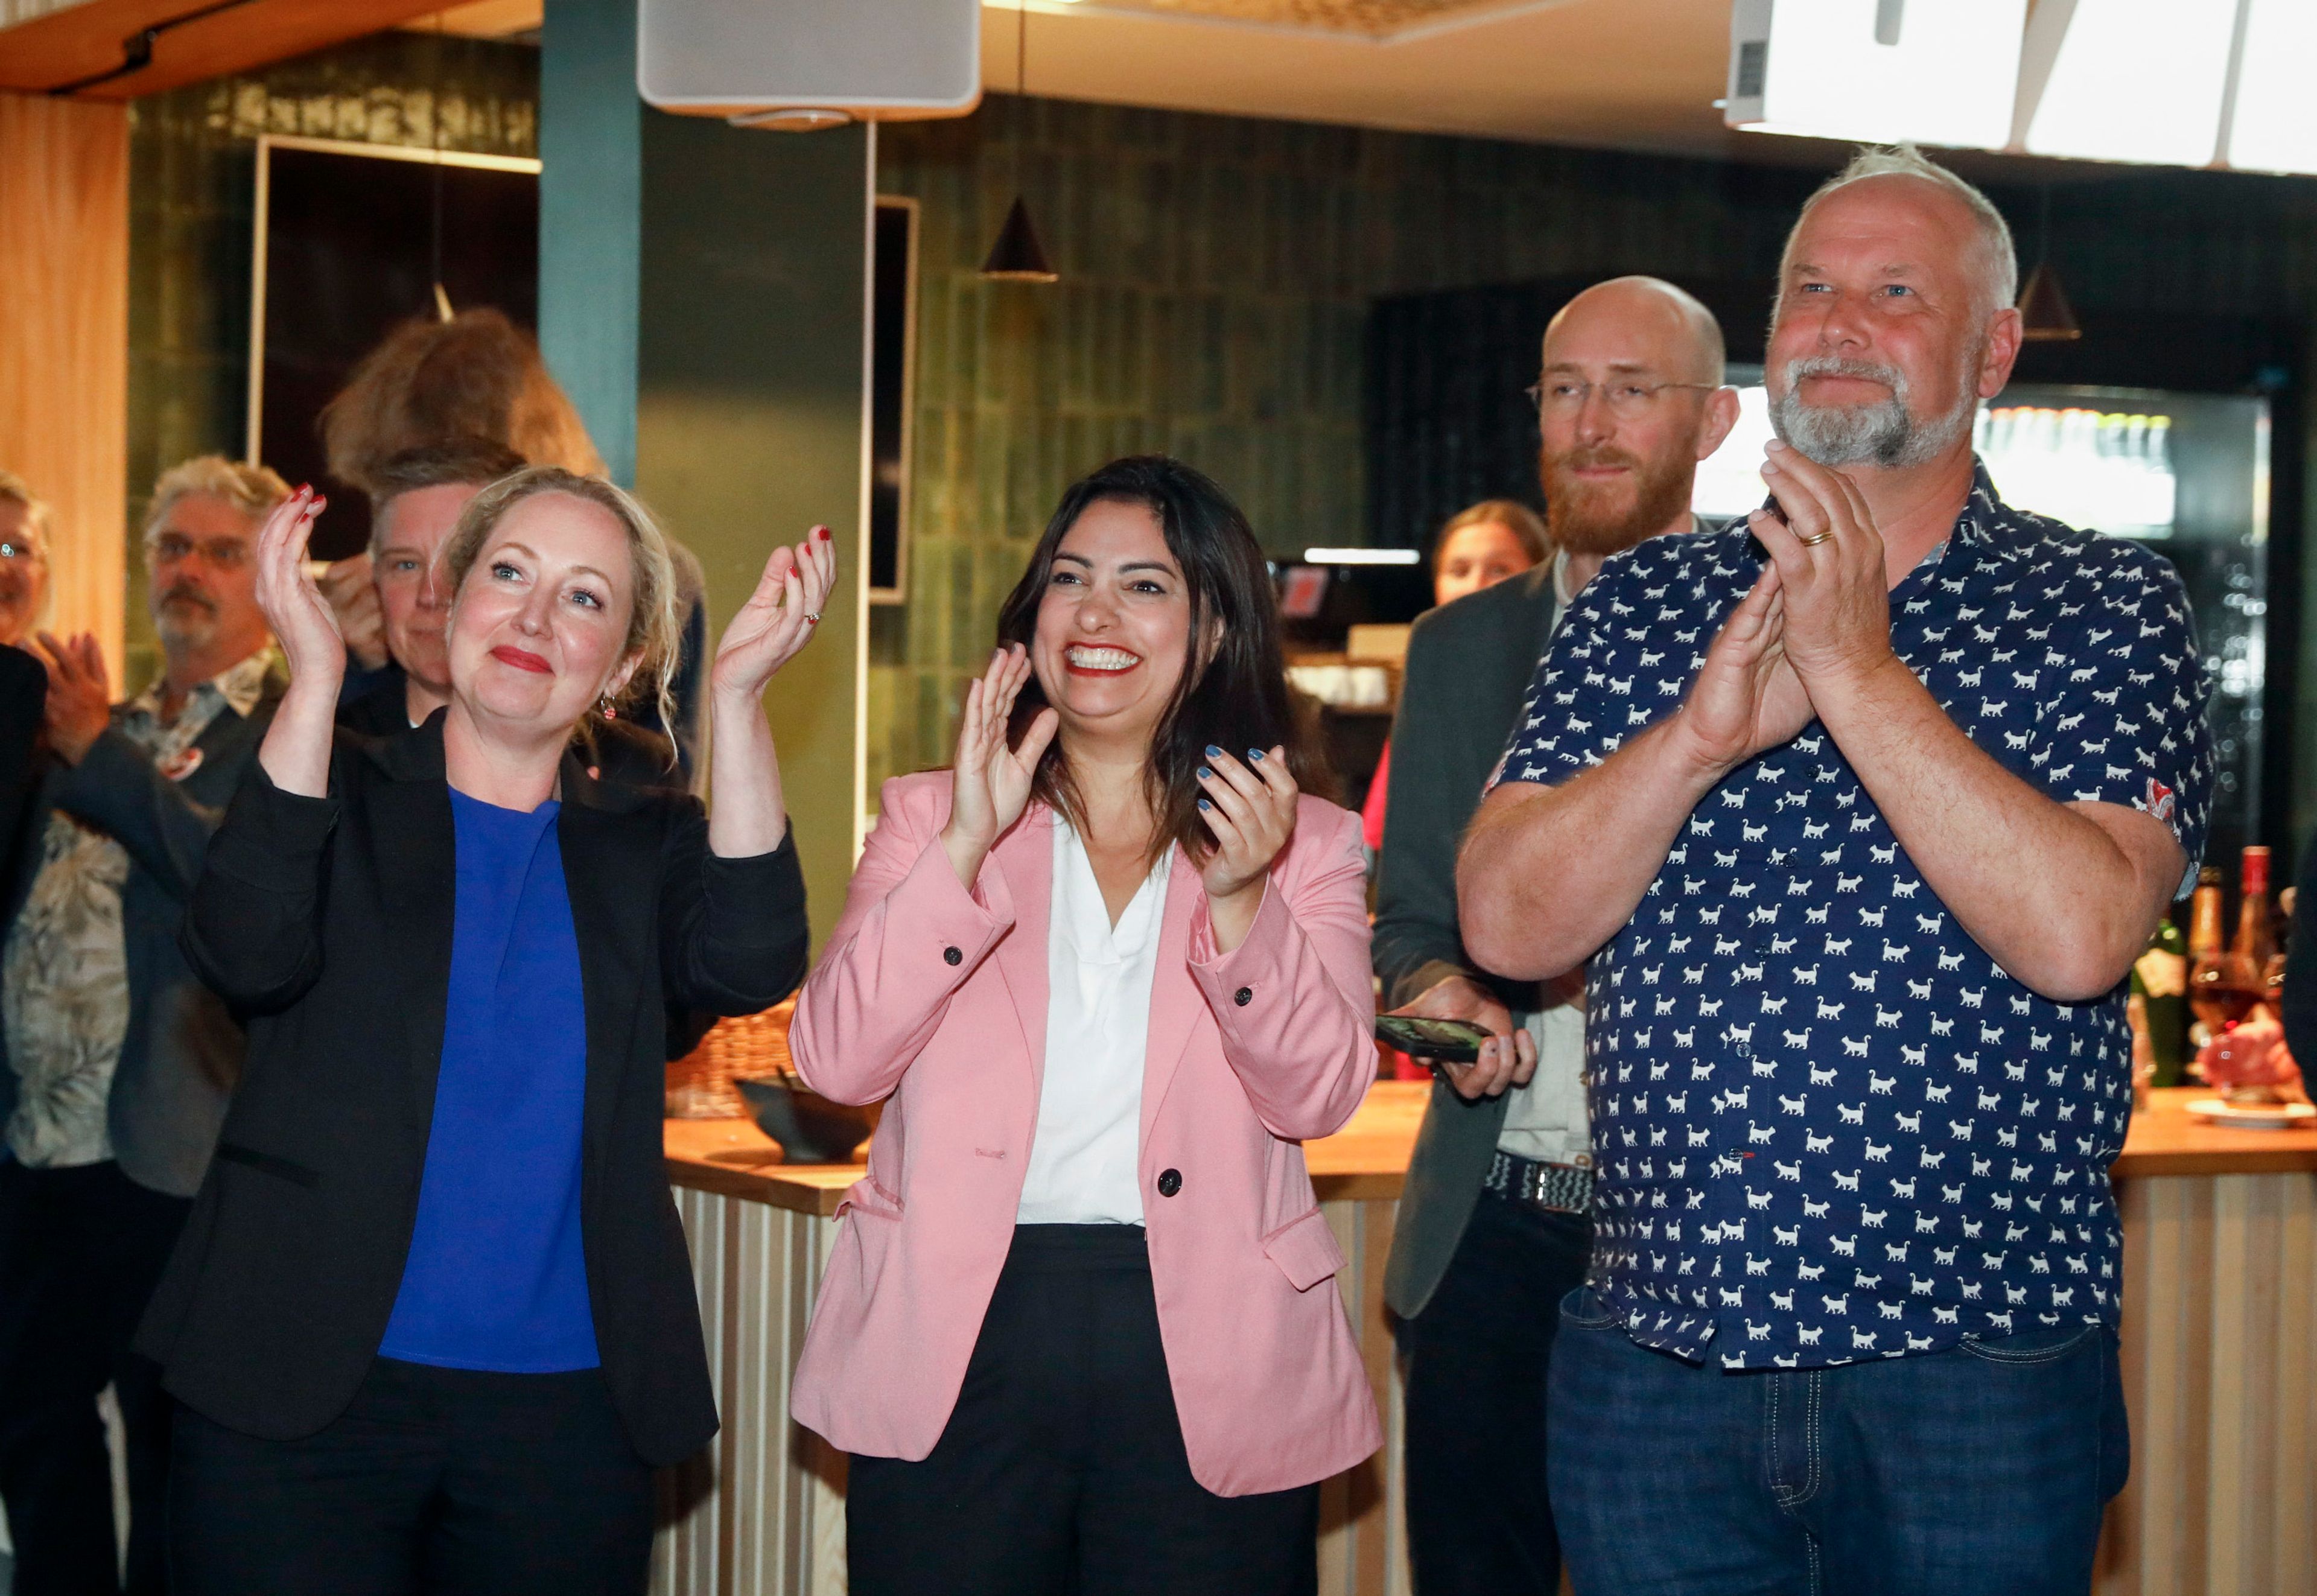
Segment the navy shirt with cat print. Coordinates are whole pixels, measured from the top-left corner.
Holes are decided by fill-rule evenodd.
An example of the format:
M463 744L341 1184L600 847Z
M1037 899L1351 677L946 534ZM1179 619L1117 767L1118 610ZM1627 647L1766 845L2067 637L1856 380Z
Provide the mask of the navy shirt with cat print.
M1593 1288L1640 1343L1732 1367L1804 1367L1937 1350L1972 1335L2117 1317L2121 1236L2107 1170L2122 1147L2132 1097L2125 990L2071 1005L2038 995L1993 962L1926 883L1825 727L1814 722L1794 739L1740 766L1697 805L1631 919L1588 965L1587 1050L1596 1168ZM2193 868L2201 848L2214 767L2203 713L2207 687L2179 578L2157 555L2004 507L1982 468L1951 536L1891 593L1892 647L1980 749L2053 800L2133 806L2168 824ZM1678 706L1718 629L1761 569L1742 521L1723 532L1656 538L1607 562L1563 621L1540 666L1498 780L1551 785L1570 779Z

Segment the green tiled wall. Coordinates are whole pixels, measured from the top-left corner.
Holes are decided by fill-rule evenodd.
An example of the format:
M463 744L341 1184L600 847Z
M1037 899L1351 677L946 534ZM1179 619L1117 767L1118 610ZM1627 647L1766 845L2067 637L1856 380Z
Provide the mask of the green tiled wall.
M166 464L212 451L238 458L245 448L255 141L262 132L526 157L536 154L537 51L527 47L412 32L381 34L246 76L220 79L145 98L132 104L130 201L129 435L126 492L131 529L139 525L152 481ZM157 667L141 567L131 552L127 605L128 685L133 691Z
M1211 471L1236 496L1271 551L1364 541L1363 341L1368 301L1381 294L1588 272L1758 276L1769 271L1806 175L1752 173L1727 165L993 95L972 118L881 129L879 190L921 202L920 276L907 602L874 616L871 694L872 778L946 763L962 679L986 658L997 607L1064 485L1123 453L1162 449ZM1051 287L984 282L977 271L1016 191L1016 172L1060 281Z

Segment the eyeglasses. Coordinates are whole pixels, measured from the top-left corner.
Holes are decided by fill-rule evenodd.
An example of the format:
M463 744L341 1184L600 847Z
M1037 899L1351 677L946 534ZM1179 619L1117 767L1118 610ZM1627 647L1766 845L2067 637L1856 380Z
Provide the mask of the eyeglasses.
M0 562L32 562L41 559L40 550L29 544L0 541Z
M1598 387L1606 404L1615 416L1631 417L1651 411L1668 390L1692 390L1712 393L1718 384L1672 381L1646 383L1623 380L1599 384L1579 379L1555 376L1525 389L1525 393L1541 415L1551 412L1570 415L1581 409Z
M175 533L163 533L147 539L146 547L148 558L156 564L175 564L183 562L198 551L210 566L219 569L234 569L245 565L251 556L250 544L245 540L225 537L198 540Z

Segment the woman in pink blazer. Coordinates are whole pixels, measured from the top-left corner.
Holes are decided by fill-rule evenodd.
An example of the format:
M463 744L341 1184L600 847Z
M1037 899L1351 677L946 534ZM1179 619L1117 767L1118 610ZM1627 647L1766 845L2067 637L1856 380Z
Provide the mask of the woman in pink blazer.
M1114 462L1069 489L999 618L1000 650L967 695L954 769L890 781L833 939L801 996L790 1045L813 1089L851 1104L889 1098L863 1179L851 1189L793 1387L794 1416L850 1454L850 1581L857 1596L974 1592L1266 1596L1314 1589L1317 1484L1376 1449L1380 1424L1334 1278L1344 1259L1312 1194L1300 1143L1341 1127L1374 1072L1361 838L1357 817L1304 794L1265 560L1242 515L1210 480L1155 456Z

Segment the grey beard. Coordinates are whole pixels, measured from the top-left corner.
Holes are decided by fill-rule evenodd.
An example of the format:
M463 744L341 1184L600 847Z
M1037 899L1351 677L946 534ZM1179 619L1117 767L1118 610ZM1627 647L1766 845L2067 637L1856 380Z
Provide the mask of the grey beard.
M1919 421L1909 408L1909 384L1900 369L1821 356L1789 362L1783 391L1770 396L1770 416L1778 436L1812 461L1829 469L1868 463L1889 470L1919 466L1940 456L1969 430L1975 415L1978 399L1966 383L1955 408L1946 415ZM1798 399L1799 381L1812 375L1859 376L1889 384L1892 397L1881 402L1847 407L1810 407Z

